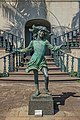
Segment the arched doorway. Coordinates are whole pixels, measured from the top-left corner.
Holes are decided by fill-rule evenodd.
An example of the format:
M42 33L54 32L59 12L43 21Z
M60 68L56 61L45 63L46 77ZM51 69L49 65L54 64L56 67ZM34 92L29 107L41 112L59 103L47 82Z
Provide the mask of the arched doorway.
M50 31L51 31L51 27L50 23L46 20L42 19L32 19L34 20L30 20L26 23L25 28L25 46L26 48L29 44L31 40L31 33L29 32L29 28L33 27L31 26L33 25L40 26L44 26ZM46 55L49 55L50 53L50 49L49 51L46 47ZM50 43L50 38L48 39L49 41Z

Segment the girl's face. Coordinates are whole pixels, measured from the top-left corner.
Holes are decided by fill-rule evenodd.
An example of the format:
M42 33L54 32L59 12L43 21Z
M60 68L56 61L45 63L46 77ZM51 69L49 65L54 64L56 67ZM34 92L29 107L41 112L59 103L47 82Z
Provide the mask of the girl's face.
M45 34L44 31L39 31L39 34L38 34L40 38L43 38Z

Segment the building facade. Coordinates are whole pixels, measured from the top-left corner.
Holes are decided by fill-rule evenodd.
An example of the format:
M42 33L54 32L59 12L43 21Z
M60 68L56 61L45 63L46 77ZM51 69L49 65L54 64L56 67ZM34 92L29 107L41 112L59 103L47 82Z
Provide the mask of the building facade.
M46 26L48 30L52 32L54 35L51 37L50 42L53 42L53 39L54 37L64 33L72 29L72 23L73 19L77 12L79 12L79 3L77 2L54 2L50 0L25 0L21 1L19 0L15 0L14 2L11 0L10 2L6 0L2 1L4 2L0 2L0 29L5 30L6 30L19 36L24 38L25 40L25 46L27 46L32 38L32 36L30 32L29 31L29 27L30 29L33 24L35 25L39 25Z

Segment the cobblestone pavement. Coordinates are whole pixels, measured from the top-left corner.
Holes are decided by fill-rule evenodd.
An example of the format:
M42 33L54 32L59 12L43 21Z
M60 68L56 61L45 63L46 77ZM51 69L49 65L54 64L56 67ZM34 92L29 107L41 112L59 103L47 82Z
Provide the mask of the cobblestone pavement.
M1 82L0 80L0 120L80 120L80 83L76 82L55 82L49 83L49 88L53 96L55 103L55 114L53 115L43 115L43 117L36 117L33 115L28 115L28 106L29 98L34 91L35 91L34 87L34 83L20 82ZM44 83L40 83L40 89L43 93Z

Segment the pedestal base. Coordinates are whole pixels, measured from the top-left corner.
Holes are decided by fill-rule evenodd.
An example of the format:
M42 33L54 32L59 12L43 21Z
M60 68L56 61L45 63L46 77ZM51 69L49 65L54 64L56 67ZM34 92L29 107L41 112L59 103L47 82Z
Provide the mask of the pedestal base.
M54 106L53 102L54 104L52 96L44 94L45 95L40 94L42 95L35 97L31 96L29 103L29 107L28 114L31 115L35 115L35 110L42 110L44 116L45 115L50 115L54 114Z

